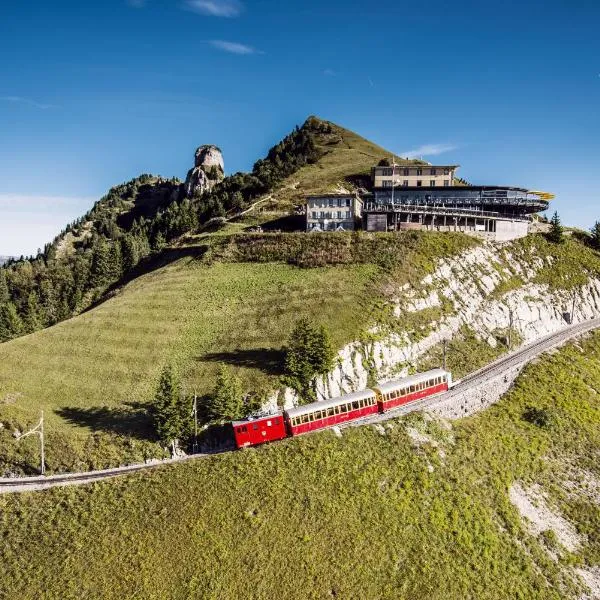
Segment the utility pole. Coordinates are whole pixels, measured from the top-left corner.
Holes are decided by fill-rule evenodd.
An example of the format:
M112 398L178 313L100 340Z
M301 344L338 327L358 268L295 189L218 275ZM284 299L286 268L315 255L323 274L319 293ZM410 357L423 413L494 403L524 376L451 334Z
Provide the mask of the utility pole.
M197 437L198 435L198 429L197 406L197 396L195 392L194 394L193 409L192 413L194 418L194 433L193 454L197 453L198 447Z
M34 428L27 432L18 436L17 439L19 440L28 436L36 434L40 436L40 441L41 463L40 474L43 475L45 474L45 460L44 437L44 419L43 412L42 410L40 421Z
M443 344L443 370L447 370L447 341L444 337Z

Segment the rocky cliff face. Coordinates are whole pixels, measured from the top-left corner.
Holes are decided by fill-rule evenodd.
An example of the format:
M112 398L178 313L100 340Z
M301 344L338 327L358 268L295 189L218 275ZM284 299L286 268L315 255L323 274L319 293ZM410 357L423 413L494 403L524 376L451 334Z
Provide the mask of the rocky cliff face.
M427 276L416 287L404 286L393 300L393 309L400 325L409 314L420 326L404 332L398 326L391 334L380 327L370 329L370 341L355 341L339 351L337 368L317 382L318 398L324 399L368 387L375 381L381 382L408 374L422 358L446 340L450 340L466 327L479 339L491 346L497 345L497 332L511 329L524 345L567 326L574 306L573 323L600 316L600 278L591 278L584 284L567 291L536 282L539 272L552 265L552 257L513 254L510 246L487 243L453 258L441 260L433 274ZM285 407L296 404L295 392L287 388L284 395ZM427 316L436 315L434 321Z
M203 145L196 149L194 167L188 172L185 184L185 192L188 197L201 194L212 189L214 186L224 178L224 163L222 154L219 148L213 145Z

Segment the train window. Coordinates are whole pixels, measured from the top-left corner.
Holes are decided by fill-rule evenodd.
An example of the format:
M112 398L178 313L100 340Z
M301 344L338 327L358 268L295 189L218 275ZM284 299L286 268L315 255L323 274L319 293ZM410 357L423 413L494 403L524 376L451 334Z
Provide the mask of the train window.
M415 391L415 386L413 385L414 386L410 386L410 393L414 393Z
M258 424L253 424L253 430L255 430L255 431L259 429Z
M335 413L333 406L332 408L327 409L327 416L330 417L334 415Z

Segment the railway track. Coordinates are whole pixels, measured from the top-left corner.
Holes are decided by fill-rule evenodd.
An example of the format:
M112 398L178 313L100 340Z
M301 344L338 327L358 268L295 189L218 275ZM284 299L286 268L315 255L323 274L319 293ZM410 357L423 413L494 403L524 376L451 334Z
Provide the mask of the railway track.
M547 351L558 347L571 340L600 327L600 318L595 318L568 327L542 338L503 357L457 382L451 390L412 403L385 413L362 418L343 425L342 427L358 426L378 423L416 411L430 408L442 401L446 402L455 396L478 386L485 381L498 376L507 370L531 361ZM0 478L0 493L14 493L38 490L59 486L84 484L128 474L143 472L158 467L182 463L191 460L205 459L213 455L229 451L229 448L217 452L196 454L177 459L171 459L110 469L60 475L16 478Z

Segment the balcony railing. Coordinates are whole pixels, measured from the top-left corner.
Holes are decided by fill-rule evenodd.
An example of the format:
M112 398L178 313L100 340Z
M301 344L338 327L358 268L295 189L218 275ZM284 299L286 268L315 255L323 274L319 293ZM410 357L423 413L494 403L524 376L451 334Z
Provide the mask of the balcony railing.
M501 219L529 222L533 220L531 216L511 213L502 213L469 209L430 206L414 204L383 204L368 202L363 207L363 212L409 213L426 214L455 217L456 216L463 216L476 218Z

